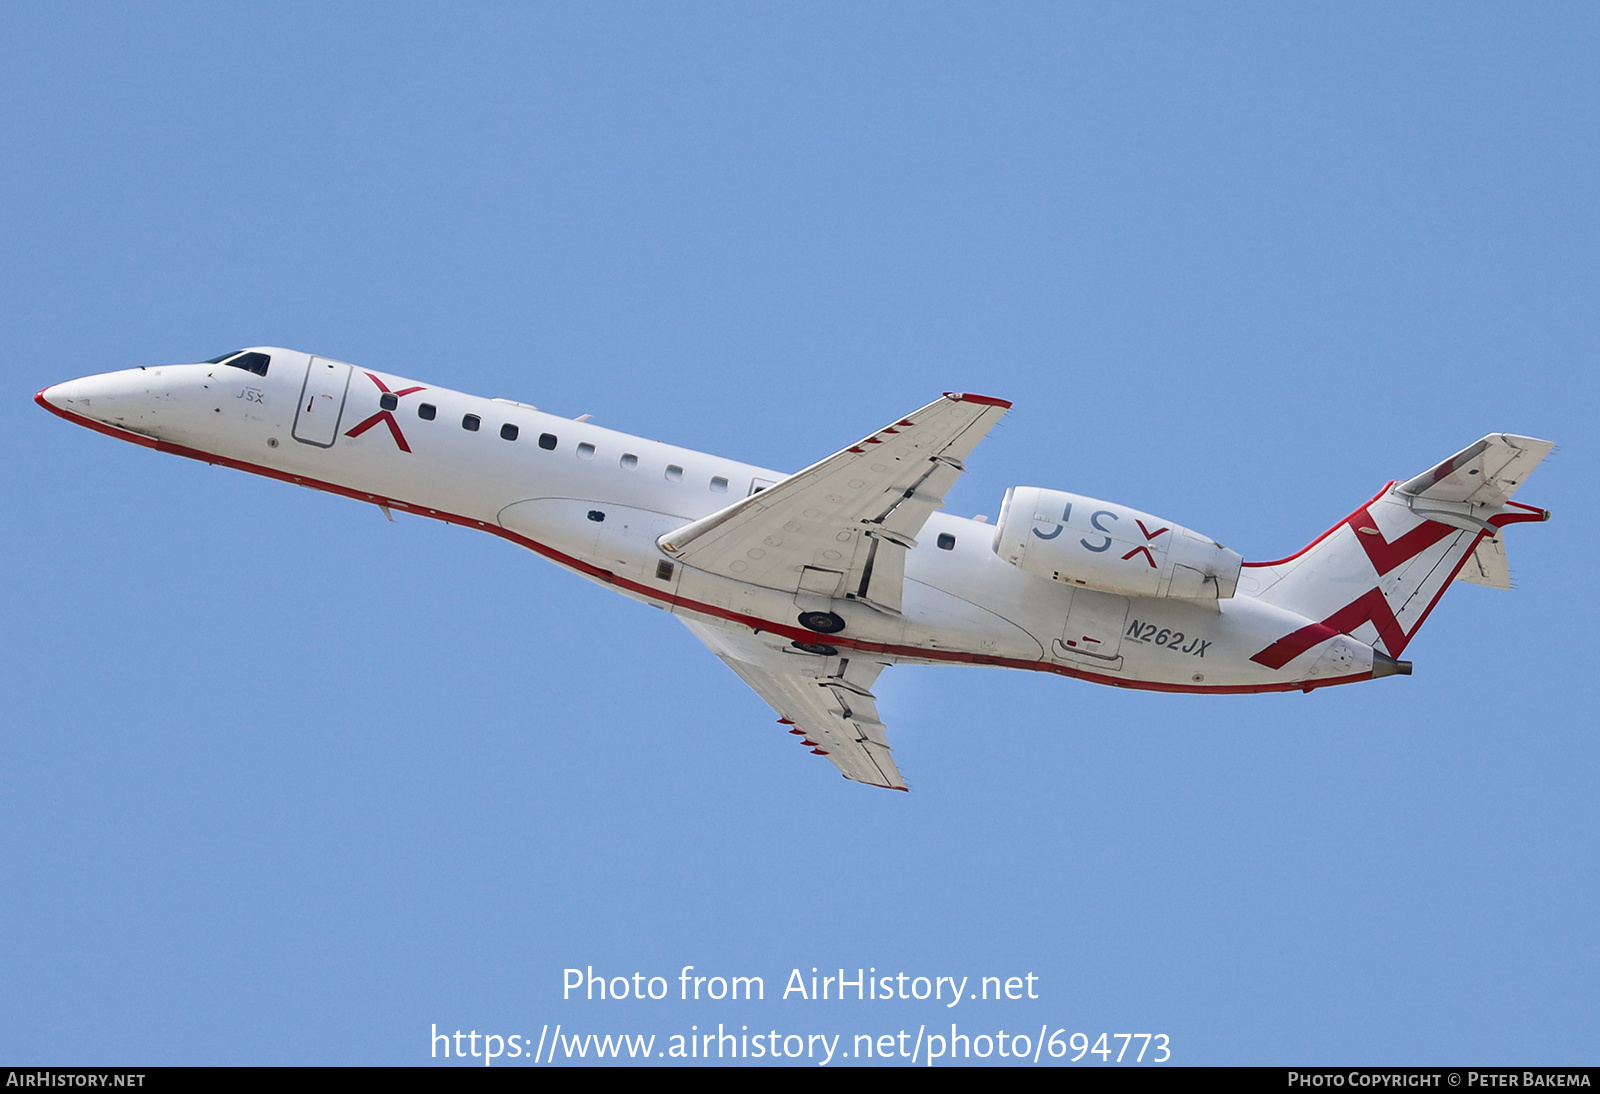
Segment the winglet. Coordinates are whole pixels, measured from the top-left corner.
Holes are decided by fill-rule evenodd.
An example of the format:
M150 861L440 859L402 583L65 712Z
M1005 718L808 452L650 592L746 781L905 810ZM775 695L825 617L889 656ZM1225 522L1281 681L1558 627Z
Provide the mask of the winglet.
M1009 401L993 397L970 393L961 393L945 392L943 397L959 402L964 401L976 403L982 405L990 405L1010 409L1013 404Z

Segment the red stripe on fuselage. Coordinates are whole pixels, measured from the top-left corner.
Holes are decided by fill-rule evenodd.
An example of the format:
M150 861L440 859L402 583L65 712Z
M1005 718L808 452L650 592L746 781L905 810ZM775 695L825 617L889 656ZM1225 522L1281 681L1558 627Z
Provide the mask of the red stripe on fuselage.
M96 421L92 419L72 413L54 405L44 398L44 389L37 393L35 397L36 403L48 411L68 421L115 438L151 448L158 448L159 444L154 438Z
M386 505L461 526L483 530L526 548L570 570L661 603L798 641L815 641L815 632L685 598L633 581L563 553L547 545L485 521L427 507L155 439L99 423L49 403L40 392L35 401L61 418L111 436L164 452L325 491L372 504ZM933 663L967 664L1046 672L1120 688L1176 693L1240 694L1306 690L1306 682L1292 681L1253 685L1200 685L1130 680L1102 675L1044 661L871 642L834 634L827 636L830 645ZM1373 677L1370 671L1316 682L1316 687L1364 681Z

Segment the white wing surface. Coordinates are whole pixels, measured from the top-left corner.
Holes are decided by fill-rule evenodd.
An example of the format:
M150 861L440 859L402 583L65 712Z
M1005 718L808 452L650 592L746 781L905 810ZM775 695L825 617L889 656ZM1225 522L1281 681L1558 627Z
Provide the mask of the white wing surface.
M898 614L902 601L905 555L931 512L942 507L945 494L964 469L962 461L1011 405L1006 401L969 394L947 395L842 451L763 490L662 537L660 547L686 565L759 586L789 592L857 600L884 611Z
M828 657L785 651L764 645L752 635L684 619L685 625L773 708L801 744L832 762L847 779L881 787L904 790L908 788L894 761L870 686L886 665L859 657Z
M1498 505L1506 503L1526 478L1555 447L1553 442L1506 434L1493 434L1484 438L1432 469L1401 484L1397 489L1404 494L1438 501Z

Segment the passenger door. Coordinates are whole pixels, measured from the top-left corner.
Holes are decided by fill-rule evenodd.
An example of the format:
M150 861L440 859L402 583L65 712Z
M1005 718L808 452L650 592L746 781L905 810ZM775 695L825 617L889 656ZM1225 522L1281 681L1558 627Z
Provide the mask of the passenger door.
M349 364L313 356L309 361L292 431L294 438L300 442L326 448L331 447L336 439L352 369Z

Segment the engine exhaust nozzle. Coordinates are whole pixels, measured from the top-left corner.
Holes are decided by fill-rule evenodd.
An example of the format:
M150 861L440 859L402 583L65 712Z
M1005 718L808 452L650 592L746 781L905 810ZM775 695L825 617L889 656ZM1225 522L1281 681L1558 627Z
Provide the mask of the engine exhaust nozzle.
M1413 667L1411 662L1392 658L1387 655L1375 650L1373 654L1373 679L1395 675L1411 676Z

